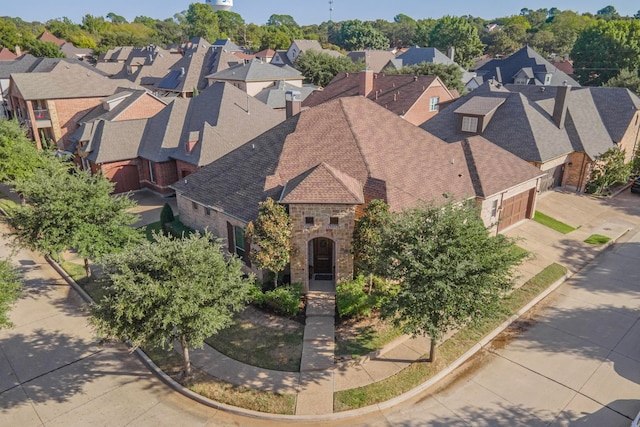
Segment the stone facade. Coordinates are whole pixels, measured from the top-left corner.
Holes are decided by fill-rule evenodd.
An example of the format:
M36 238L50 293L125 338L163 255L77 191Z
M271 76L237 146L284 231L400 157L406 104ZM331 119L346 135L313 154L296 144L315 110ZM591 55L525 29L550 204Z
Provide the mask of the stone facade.
M289 210L293 230L292 234L291 281L302 283L306 292L309 288L309 278L313 260L309 242L317 238L327 238L333 241L333 275L335 281L352 278L354 266L352 250L352 237L355 224L356 205L314 204L291 204ZM307 218L313 218L313 225L307 224ZM331 224L331 218L337 218L337 224Z

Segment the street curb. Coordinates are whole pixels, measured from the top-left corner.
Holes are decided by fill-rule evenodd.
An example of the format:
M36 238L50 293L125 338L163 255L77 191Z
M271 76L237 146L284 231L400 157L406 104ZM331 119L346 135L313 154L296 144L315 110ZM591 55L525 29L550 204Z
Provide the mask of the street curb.
M165 373L139 348L133 351L147 368L172 389L186 397L211 408L246 417L271 421L291 422L312 421L333 421L351 418L385 410L391 408L412 398L430 388L450 374L490 343L493 339L558 288L567 280L588 267L631 229L627 229L624 233L603 245L602 249L591 261L575 272L568 272L508 319L482 339L470 349L448 366L433 377L407 392L387 401L352 410L322 415L288 415L264 413L226 404L209 399L194 392L181 385ZM93 302L90 296L50 257L46 256L47 261L81 296L88 304Z

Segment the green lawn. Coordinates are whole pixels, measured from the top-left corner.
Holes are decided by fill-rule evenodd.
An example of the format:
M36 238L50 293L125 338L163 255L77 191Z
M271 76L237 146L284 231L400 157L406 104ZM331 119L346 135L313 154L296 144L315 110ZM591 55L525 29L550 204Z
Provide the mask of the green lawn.
M141 227L143 230L148 241L153 242L154 242L153 235L154 233L158 233L161 232L161 225L160 220L156 222L152 223L145 226Z
M412 389L435 375L462 355L478 342L481 338L494 329L565 274L568 270L558 264L552 264L507 296L502 302L502 311L478 324L470 325L462 329L438 347L436 362L415 362L395 375L379 382L373 383L367 386L341 391L334 393L334 411L339 412L358 408L382 402L393 398ZM425 354L422 359L428 359L429 355Z
M600 245L605 244L611 240L612 239L608 237L603 235L598 234L594 234L585 240L585 243L596 245Z
M17 204L8 198L4 193L0 192L0 208L6 212L7 212L18 205Z
M304 329L304 324L295 324L291 327L282 329L267 327L237 316L231 326L206 340L207 344L229 357L247 364L267 369L283 371L298 372L300 367Z
M557 231L563 234L567 234L577 229L565 223L564 223L544 214L540 211L536 211L533 219L537 222L548 227Z
M378 319L375 327L371 325L355 326L346 339L337 339L335 353L338 357L343 356L360 357L381 348L385 345L401 335L401 331Z
M95 278L95 274L88 278L86 276L84 265L68 261L64 261L60 265L65 272L95 301L99 301L105 294L105 284ZM96 266L91 266L94 271Z

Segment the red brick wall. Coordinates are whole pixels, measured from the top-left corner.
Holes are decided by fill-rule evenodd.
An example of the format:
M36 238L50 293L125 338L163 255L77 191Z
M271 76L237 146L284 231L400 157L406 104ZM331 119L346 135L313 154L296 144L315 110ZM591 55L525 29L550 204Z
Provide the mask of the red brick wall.
M198 170L199 168L198 166L178 160L176 162L177 175L178 179L180 179L185 177Z
M114 121L130 120L137 119L149 118L154 116L167 105L149 94L146 94L132 105L120 114Z
M155 182L151 182L149 167L149 163L147 159L140 159L140 166L139 168L141 185L163 194L166 194L174 192L168 186L176 182L178 179L176 166L173 160L166 162L158 163L152 162L154 172Z
M54 108L58 119L58 123L61 133L57 142L62 141L65 147L67 145L66 140L78 127L77 121L83 117L89 111L100 104L102 98L81 98L77 99L65 99L49 100L49 106ZM52 123L55 129L56 124ZM52 115L53 120L54 115Z
M433 86L428 89L408 112L404 116L405 120L417 126L420 125L434 116L439 112L437 111L429 111L430 107L430 99L433 97L439 97L439 102L442 103L447 102L453 99L447 90L441 86Z

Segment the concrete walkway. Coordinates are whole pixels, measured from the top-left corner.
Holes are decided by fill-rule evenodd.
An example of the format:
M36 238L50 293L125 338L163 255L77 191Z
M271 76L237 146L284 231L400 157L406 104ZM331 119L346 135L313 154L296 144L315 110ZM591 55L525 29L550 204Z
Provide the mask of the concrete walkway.
M308 300L307 317L300 373L273 371L251 367L222 355L210 347L194 352L194 363L214 376L237 385L287 394L297 394L296 415L326 414L333 412L333 392L365 386L385 379L397 373L429 352L429 338L401 336L374 354L351 362L333 363L333 345L334 299L326 293L311 293ZM532 253L532 257L518 267L516 285L520 286L549 265L555 262L567 267L572 274L591 262L605 247L583 243L592 234L602 234L616 240L640 222L633 204L640 202L632 197L624 200L594 198L589 196L560 191L543 194L536 209L579 229L565 235L532 221L527 221L510 230L505 234L518 240L519 245Z

